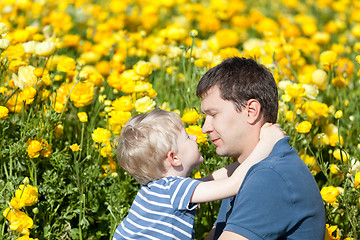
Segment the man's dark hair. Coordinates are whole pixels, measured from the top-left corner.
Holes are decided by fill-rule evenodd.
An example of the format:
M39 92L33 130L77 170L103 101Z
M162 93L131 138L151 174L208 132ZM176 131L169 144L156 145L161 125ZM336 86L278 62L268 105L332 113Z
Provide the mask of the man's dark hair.
M221 92L221 97L225 100L229 100L233 102L238 110L241 111L249 99L256 99L261 105L261 112L266 122L275 123L277 119L278 107L278 92L276 83L270 71L264 66L257 63L254 59L234 57L225 60L220 64L212 68L204 74L198 84L196 95L201 98L205 96L211 87L218 86Z

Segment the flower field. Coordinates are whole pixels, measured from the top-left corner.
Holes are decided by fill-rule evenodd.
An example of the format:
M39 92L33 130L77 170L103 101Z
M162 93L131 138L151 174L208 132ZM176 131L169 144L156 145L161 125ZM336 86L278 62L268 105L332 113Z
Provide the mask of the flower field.
M193 172L193 177L204 176L235 160L216 156L214 147L200 130L204 117L200 112L200 102L195 93L197 83L206 70L230 56L251 57L268 67L277 81L279 92L279 105L278 122L290 137L290 142L310 169L319 186L326 211L327 233L326 239L360 239L360 0L260 0L255 2L248 0L50 0L5 0L0 2L0 211L0 238L5 240L16 239L110 239L117 226L126 215L140 185L116 163L116 140L125 122L132 116L150 111L157 107L179 113L189 133L197 135L199 146L206 161ZM200 204L196 217L196 239L203 239L216 219L220 202Z

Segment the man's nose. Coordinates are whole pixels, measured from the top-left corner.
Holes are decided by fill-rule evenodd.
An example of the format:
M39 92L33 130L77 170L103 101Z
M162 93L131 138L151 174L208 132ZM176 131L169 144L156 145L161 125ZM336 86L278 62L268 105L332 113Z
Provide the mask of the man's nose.
M204 123L202 127L202 131L203 133L207 133L211 132L213 128L212 127L211 120L207 117L206 116Z

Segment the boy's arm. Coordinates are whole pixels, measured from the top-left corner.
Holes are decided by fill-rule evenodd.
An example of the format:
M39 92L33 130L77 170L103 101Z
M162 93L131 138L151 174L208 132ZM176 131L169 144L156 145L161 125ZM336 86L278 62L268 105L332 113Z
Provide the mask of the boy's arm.
M208 181L224 179L230 177L238 166L240 165L238 161L235 162L226 166L215 171L209 175L205 177L199 179L199 180L204 182Z
M272 149L276 142L285 136L279 125L265 124L261 130L260 140L252 152L248 157L243 163L239 165L232 175L228 178L200 183L195 189L190 202L197 203L214 201L227 198L236 195L244 179L246 174L250 167L257 163L269 155Z

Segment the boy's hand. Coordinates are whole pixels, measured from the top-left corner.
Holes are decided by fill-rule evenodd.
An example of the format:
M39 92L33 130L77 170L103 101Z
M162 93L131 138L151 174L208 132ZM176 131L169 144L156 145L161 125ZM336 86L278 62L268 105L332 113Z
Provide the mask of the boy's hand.
M286 135L286 133L280 128L279 124L265 123L262 127L260 133L260 141L263 141L269 144L273 145L281 139L285 137Z

